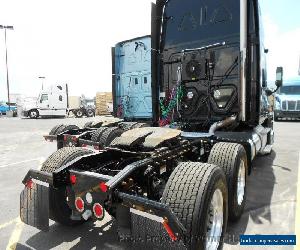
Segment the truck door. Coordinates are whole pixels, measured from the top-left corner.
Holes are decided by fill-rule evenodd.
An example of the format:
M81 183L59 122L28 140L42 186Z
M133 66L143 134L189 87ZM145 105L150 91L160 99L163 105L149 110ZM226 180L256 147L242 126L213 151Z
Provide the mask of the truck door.
M38 104L39 112L41 116L50 116L52 115L52 111L50 107L49 96L49 94L41 94L39 100L38 99Z

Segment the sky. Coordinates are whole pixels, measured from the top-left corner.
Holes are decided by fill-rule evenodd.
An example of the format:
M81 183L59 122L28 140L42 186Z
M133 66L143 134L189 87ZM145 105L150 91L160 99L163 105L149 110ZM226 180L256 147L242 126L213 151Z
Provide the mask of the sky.
M7 30L10 89L11 93L23 94L27 96L37 96L42 87L42 80L37 77L41 76L46 77L43 84L69 83L70 95L79 95L83 94L91 98L99 91L111 91L111 47L118 42L139 36L150 34L151 0L111 0L107 1L91 0L82 1L78 0L1 0L0 19L0 25L14 25L14 31ZM300 17L299 13L300 5L300 0L262 0L262 6L265 31L266 46L269 50L268 59L268 77L271 83L274 79L277 66L284 66L284 78L291 78L296 76L298 72L300 49ZM0 100L6 100L7 91L6 86L4 31L0 29Z
M284 69L284 80L295 78L297 78L300 65L300 12L299 14L300 6L300 0L288 0L284 1L280 0L261 0L261 7L263 15L265 34L265 47L269 49L269 52L267 56L268 70L268 79L270 84L274 83L276 67L281 65Z

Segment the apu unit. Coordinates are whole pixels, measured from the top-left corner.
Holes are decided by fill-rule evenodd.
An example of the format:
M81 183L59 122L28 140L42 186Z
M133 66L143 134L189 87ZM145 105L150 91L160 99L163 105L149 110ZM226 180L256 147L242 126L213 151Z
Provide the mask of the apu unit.
M207 78L207 63L205 58L203 54L202 54L198 51L192 51L194 52L187 53L183 55L182 60L182 81L185 82L195 81L202 80Z

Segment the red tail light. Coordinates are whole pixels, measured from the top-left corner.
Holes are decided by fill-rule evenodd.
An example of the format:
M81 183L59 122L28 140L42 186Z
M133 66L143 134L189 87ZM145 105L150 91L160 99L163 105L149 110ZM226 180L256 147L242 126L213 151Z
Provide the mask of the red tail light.
M95 151L96 150L99 150L100 149L99 146L94 146Z
M83 212L84 210L84 202L82 198L78 197L75 199L75 205L76 209L80 212Z
M87 144L82 144L82 147L87 147Z
M32 179L29 179L25 184L25 185L28 189L32 189L33 187L33 183Z
M64 135L64 141L67 141L68 136L66 135Z
M72 185L76 184L77 178L76 176L72 174L71 176L70 174L70 182Z
M99 219L103 219L104 217L104 210L102 206L98 203L95 203L93 207L93 212L95 217Z
M72 139L73 142L77 142L77 137L75 136L73 136Z
M107 193L108 187L105 182L101 182L99 185L101 191L105 193L106 191Z

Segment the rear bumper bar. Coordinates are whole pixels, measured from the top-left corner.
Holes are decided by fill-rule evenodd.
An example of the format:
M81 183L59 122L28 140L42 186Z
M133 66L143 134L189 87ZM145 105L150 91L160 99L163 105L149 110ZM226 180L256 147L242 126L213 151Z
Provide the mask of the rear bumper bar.
M50 142L57 141L58 145L58 149L59 148L66 146L87 147L90 148L97 150L100 150L102 147L99 142L94 142L90 140L82 139L78 136L67 135L66 140L65 139L63 135L45 135L43 136L45 140ZM76 140L74 139L71 138L76 138Z
M34 170L30 170L25 177L23 181L25 187L20 196L20 214L22 222L35 227L43 231L48 231L49 227L49 187L46 186L47 183L52 186L56 186L60 183L54 183L53 175L45 172ZM184 237L186 233L186 229L167 205L138 196L133 195L120 192L114 189L110 189L110 193L114 196L113 200L125 207L129 209L134 209L140 211L143 216L149 219L153 219L154 217L162 219L160 223L167 224L176 236ZM71 170L70 173L76 175L80 183L79 186L75 185L74 188L75 193L80 193L84 194L87 186L96 186L96 184L102 181L108 183L114 179L110 176L87 172L82 172ZM96 202L103 204L105 199L103 197L107 198L107 194L103 193L95 193ZM32 187L27 186L30 180L34 180ZM89 192L94 189L89 188ZM42 182L41 186L38 182ZM90 184L88 185L82 185L84 184Z

